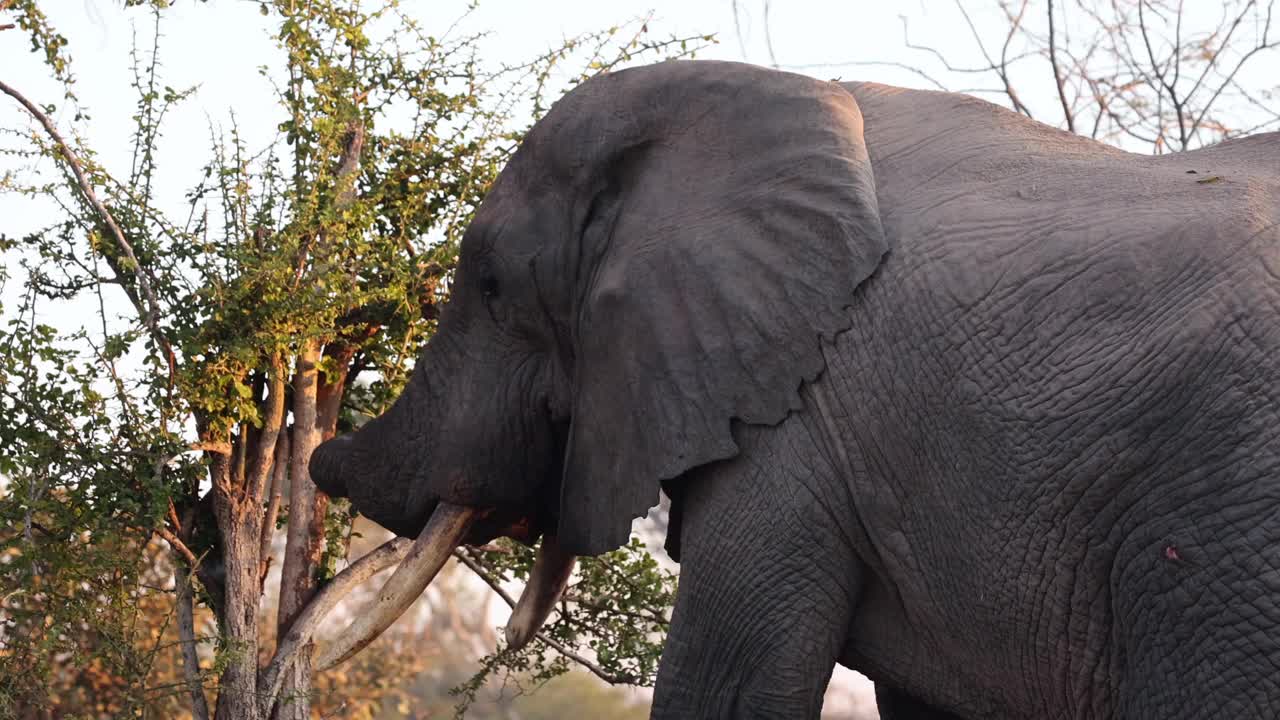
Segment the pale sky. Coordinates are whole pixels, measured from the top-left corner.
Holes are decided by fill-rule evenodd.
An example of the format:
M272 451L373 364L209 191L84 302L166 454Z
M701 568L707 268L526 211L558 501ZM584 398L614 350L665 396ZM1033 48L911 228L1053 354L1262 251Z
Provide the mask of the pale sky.
M262 17L256 0L179 1L163 15L162 36L163 82L176 88L199 85L197 95L174 109L166 119L160 147L158 201L176 217L185 217L183 195L198 179L199 167L208 160L210 124L228 128L232 112L252 149L269 143L281 116L270 85L256 70L262 65L278 69L282 62L273 40L274 20ZM954 5L944 0L793 0L771 3L769 17L774 58L783 67L825 78L866 79L913 87L931 86L916 74L892 66L839 66L848 61L931 62L923 53L904 48L901 15L910 17L912 42L930 44L965 63L977 60L976 47ZM716 34L720 41L699 56L771 64L764 28L764 0L739 0L738 34L731 0L481 0L454 33L487 31L482 57L486 62L514 64L547 51L562 38L652 14L652 35ZM139 46L148 49L153 30L150 13L143 8L123 9L119 0L53 0L41 4L55 26L68 38L77 94L93 120L73 126L117 177L128 174L135 94L130 86L130 48L136 36ZM54 119L65 132L71 129L72 112L61 101L61 92L22 32L17 29L0 32L0 75L38 104L59 104ZM50 221L54 210L47 204L0 193L0 232L16 237ZM467 3L457 0L402 0L407 13L420 19L428 32L442 32L467 11ZM993 2L975 2L970 14L994 42L1001 37L1001 17ZM27 123L21 109L7 97L0 99L0 128L21 128ZM49 322L59 325L82 316L78 309L47 306ZM950 76L933 62L931 72L954 88L966 88L976 81L970 76ZM0 301L11 307L22 287L15 277L0 294ZM11 161L0 157L0 172L14 167ZM12 274L16 272L14 257L4 258ZM0 139L0 147L12 146L12 137Z
M266 145L280 116L268 83L256 72L259 66L277 67L282 63L272 38L273 22L259 15L259 4L251 0L221 0L209 3L179 0L164 14L162 50L164 83L177 87L200 85L197 96L176 109L167 120L159 167L166 180L164 199L178 204L207 156L210 121L227 127L232 110L251 147ZM775 57L781 65L826 78L867 79L908 86L928 87L924 79L897 68L823 66L853 60L928 61L903 47L900 14L910 15L913 41L930 43L968 60L976 49L967 33L954 32L962 18L952 5L942 0L817 2L813 0L773 1L769 18ZM742 43L736 33L731 0L540 0L482 0L456 31L489 31L482 58L493 63L516 63L540 54L565 37L653 13L653 35L716 33L721 42L701 53L700 57L770 63L763 30L763 0L740 0ZM94 117L91 125L78 127L106 165L119 173L127 172L134 94L130 87L129 52L135 34L144 47L152 35L150 14L142 9L124 10L118 0L56 0L43 4L55 26L68 37L79 97ZM0 75L37 103L59 103L61 94L20 30L0 32ZM427 31L441 32L466 11L465 1L403 0L408 13L422 19ZM39 221L24 204L0 195L0 228L11 235ZM22 127L21 109L6 97L0 104L0 127ZM990 10L974 9L975 20L1000 20ZM54 116L64 129L68 127L69 111ZM1000 33L996 21L990 24L993 39Z

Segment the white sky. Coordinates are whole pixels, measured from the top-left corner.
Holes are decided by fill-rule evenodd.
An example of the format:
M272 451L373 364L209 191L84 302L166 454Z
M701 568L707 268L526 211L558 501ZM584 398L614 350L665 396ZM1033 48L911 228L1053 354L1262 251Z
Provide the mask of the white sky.
M256 70L262 65L278 69L282 60L273 40L274 20L262 17L256 0L178 0L163 16L162 82L177 88L199 85L198 95L175 108L166 118L159 156L158 203L174 217L186 218L183 193L196 183L200 166L208 160L210 125L228 128L232 111L251 149L265 147L281 117L270 84ZM793 0L773 1L768 16L774 54L781 66L825 78L866 79L913 87L929 87L929 83L915 74L890 66L838 66L847 61L930 62L922 53L904 48L901 15L910 17L912 42L930 44L967 64L979 56L956 8L944 0ZM652 35L716 34L720 41L699 57L770 63L764 28L764 0L739 0L741 35L736 31L732 0L482 0L455 32L487 31L481 58L490 63L517 63L547 51L563 38L653 13ZM73 126L99 154L97 159L117 176L128 175L135 95L130 85L130 49L136 35L141 48L148 49L153 27L146 8L123 9L121 0L48 0L42 4L55 27L68 38L77 93L92 121ZM54 119L65 132L72 127L73 111L62 102L61 91L20 30L0 31L0 75L38 104L58 104ZM56 218L50 205L0 193L0 233L18 237ZM468 3L457 0L403 0L403 7L430 32L441 32L464 14ZM1000 38L1002 18L993 2L970 2L974 19L993 42ZM45 305L40 319L59 326L76 325L90 315L79 307ZM23 110L6 97L0 99L0 128L24 127ZM17 277L0 292L0 301L12 309L22 287ZM972 76L948 76L935 65L931 70L954 88L964 88L976 82ZM1053 96L1031 93L1032 105L1052 109ZM17 272L13 255L3 258L12 275ZM0 173L14 165L0 158ZM0 146L11 146L12 138L3 138Z
M195 181L195 173L207 157L210 121L225 127L233 110L252 148L268 143L280 116L269 84L256 72L259 66L277 67L282 62L271 35L274 21L262 17L254 0L179 1L164 16L162 48L164 82L174 87L200 86L197 96L177 108L167 119L160 164L166 198L180 211L181 193ZM483 0L462 25L463 30L492 32L483 44L485 61L515 63L546 51L563 37L605 27L653 12L653 35L715 33L721 41L699 56L769 63L762 25L763 0L741 0L743 44L736 33L731 0L538 0ZM940 0L901 2L793 0L773 3L769 19L776 58L783 66L808 66L856 60L922 60L921 54L903 49L900 13L912 16L912 40L928 41L963 59L973 56L974 45L966 33L952 32L961 18L953 6ZM123 10L118 0L54 0L42 3L56 27L69 39L78 96L93 115L91 125L77 127L110 170L127 173L135 96L129 85L129 53L135 32L144 47L152 34L149 13L141 9ZM61 102L60 92L19 29L0 32L0 76L40 104ZM825 78L868 79L909 86L928 86L920 77L892 67L813 67L799 69ZM428 32L440 32L463 13L467 4L456 0L403 0L408 13L422 19ZM0 231L13 234L40 221L12 198L0 196ZM22 127L21 109L6 97L0 104L0 127ZM72 114L63 107L55 118L65 130ZM990 10L977 10L976 19L999 20ZM992 22L992 38L1000 29Z

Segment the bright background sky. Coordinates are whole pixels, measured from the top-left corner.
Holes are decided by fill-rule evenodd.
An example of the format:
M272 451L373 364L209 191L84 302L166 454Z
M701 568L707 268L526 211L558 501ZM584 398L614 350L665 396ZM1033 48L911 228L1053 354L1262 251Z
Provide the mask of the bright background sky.
M225 132L233 113L250 149L263 148L270 142L281 114L269 82L257 72L264 65L282 74L282 58L273 41L274 19L262 18L257 0L178 1L162 15L162 82L177 88L199 85L197 95L173 109L166 119L160 144L157 200L176 217L185 217L184 193L197 182L200 167L208 158L211 125ZM995 87L993 80L947 73L925 53L904 47L902 15L909 19L912 43L931 45L962 65L980 61L976 44L955 5L945 0L788 0L767 6L773 56L781 67L829 79L865 79L912 87L932 87L923 77L892 65L847 65L843 63L899 62L923 65L951 88ZM651 36L714 34L720 39L698 57L772 64L765 31L765 0L739 0L736 21L733 0L482 0L471 13L460 0L403 0L404 10L421 20L427 31L441 33L465 15L453 33L488 31L480 56L487 65L515 64L546 52L564 38L652 14ZM144 8L124 9L120 0L55 0L41 4L55 27L68 38L77 95L93 120L73 126L116 176L128 176L135 95L131 86L130 51L136 37L139 47L150 50L152 15ZM66 133L74 113L21 30L0 31L0 75L38 104L59 104L53 118ZM16 237L35 229L51 219L49 205L0 193L0 232ZM1003 40L1004 18L994 2L965 0L974 21L990 46ZM1022 90L1028 104L1049 114L1057 98L1042 80ZM41 320L64 327L83 316L76 307L46 305ZM15 102L0 97L0 128L23 127L27 120ZM0 301L11 307L22 289L17 276L0 293ZM12 257L5 258L12 274L17 272ZM1000 102L1002 96L989 92L984 96Z

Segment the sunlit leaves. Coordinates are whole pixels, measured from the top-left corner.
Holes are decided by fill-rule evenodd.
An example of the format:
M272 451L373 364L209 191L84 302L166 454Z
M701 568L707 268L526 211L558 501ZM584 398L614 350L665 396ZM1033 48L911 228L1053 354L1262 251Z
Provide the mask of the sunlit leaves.
M572 663L550 643L556 643L595 664L597 673L615 683L653 686L676 590L676 578L650 555L639 538L633 537L628 545L598 557L582 558L557 611L532 643L521 651L501 650L482 659L480 672L456 689L460 715L494 674L514 682L541 683L568 671ZM534 562L533 549L504 540L486 552L472 551L496 580L526 580Z
M23 638L23 651L0 656L0 677L14 677L23 664L38 678L50 678L55 661L111 670L132 690L145 687L148 665L124 627L139 607L139 553L153 532L185 523L195 556L218 545L208 502L208 452L218 459L262 431L266 383L308 346L321 344L321 382L345 385L338 429L357 425L385 410L402 388L421 349L433 333L464 229L523 132L564 88L552 71L571 62L570 83L640 57L685 56L696 51L696 38L653 38L643 23L577 37L524 65L486 69L477 56L478 37L427 33L394 2L262 0L264 30L276 37L279 60L261 72L278 91L271 143L252 146L234 114L213 117L207 147L188 148L179 160L157 154L165 117L195 92L167 82L159 73L159 42L132 54L132 155L128 168L108 168L75 132L84 115L58 119L94 190L117 222L136 264L75 186L63 156L40 132L8 127L20 147L0 149L0 160L21 163L0 173L0 190L53 203L53 215L21 237L0 236L0 251L22 259L7 282L21 283L23 302L0 310L0 574L9 638ZM597 664L620 682L651 684L674 582L635 544L603 558L584 562L565 613L545 629L548 637ZM66 44L30 0L7 3L56 77L71 86ZM529 671L535 683L567 669L570 661L540 644L527 652L491 656L476 683L500 668ZM331 577L345 555L351 526L344 507L326 515L323 557L314 571L320 581ZM152 330L133 312L144 275L156 297L158 321ZM527 552L483 557L493 572L527 573ZM157 36L168 0L125 0L142 11ZM206 678L244 659L232 643L222 642ZM164 206L157 186L176 181L191 183L180 207ZM74 654L88 627L102 630L97 659ZM24 688L0 687L0 715L9 692L41 701L39 680ZM53 306L72 320L56 327L40 315Z

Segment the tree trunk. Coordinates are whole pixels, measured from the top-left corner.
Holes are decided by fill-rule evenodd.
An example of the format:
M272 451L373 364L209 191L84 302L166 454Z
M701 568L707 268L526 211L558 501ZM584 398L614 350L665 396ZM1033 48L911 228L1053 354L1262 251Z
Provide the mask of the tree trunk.
M289 478L290 448L290 430L282 428L277 438L270 488L269 498L263 521L260 552L260 583L264 583L269 566L273 541L285 484Z
M317 423L318 362L320 358L320 344L312 340L306 344L299 355L293 385L293 431L291 441L289 510L285 554L282 570L277 621L277 636L282 637L316 590L314 573L324 549L324 522L328 499L312 482L307 467L311 453L321 441L321 433ZM274 715L275 720L310 720L311 658L312 648L310 644L302 649L286 674Z
M259 596L257 578L261 512L242 513L230 481L232 457L218 454L213 460L214 482L214 507L221 540L225 570L225 598L222 628L227 664L220 678L216 720L256 720L258 716L256 696L258 630L256 621Z
M277 360L272 375L269 395L263 399L263 425L261 430L251 432L243 425L230 454L213 454L210 463L214 511L222 545L221 549L225 568L225 599L222 617L222 627L226 667L220 678L216 720L258 720L258 630L257 615L261 593L259 577L263 509L262 502L273 459L277 436L283 423L285 386L283 361Z

